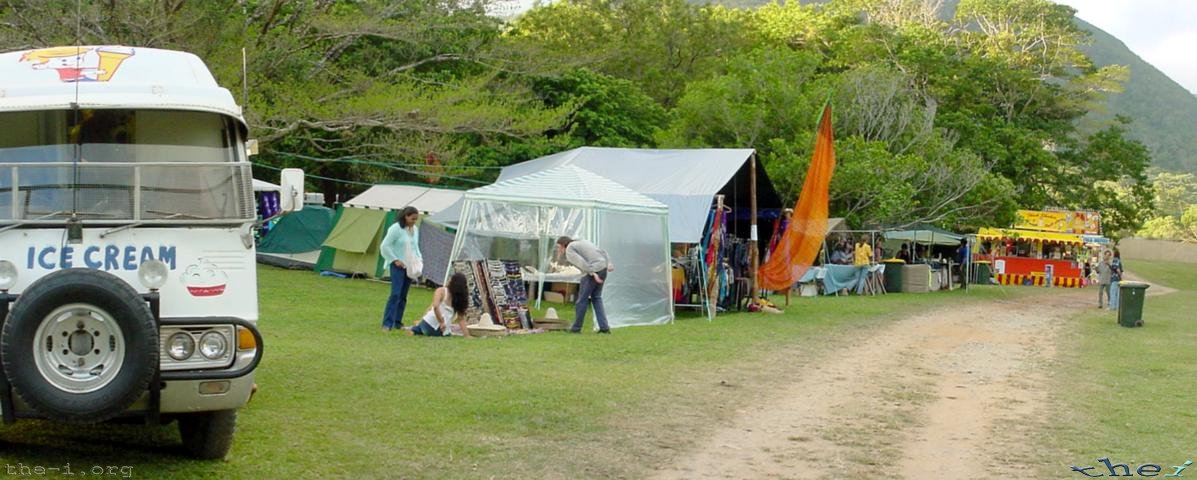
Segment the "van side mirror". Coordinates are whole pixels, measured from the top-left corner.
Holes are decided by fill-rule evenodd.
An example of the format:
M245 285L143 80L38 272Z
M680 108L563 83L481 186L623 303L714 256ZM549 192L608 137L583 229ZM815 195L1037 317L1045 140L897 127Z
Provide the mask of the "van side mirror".
M281 212L288 213L300 211L303 207L304 193L304 173L302 169L294 168L287 168L282 170L280 177L281 190L280 193L280 208Z

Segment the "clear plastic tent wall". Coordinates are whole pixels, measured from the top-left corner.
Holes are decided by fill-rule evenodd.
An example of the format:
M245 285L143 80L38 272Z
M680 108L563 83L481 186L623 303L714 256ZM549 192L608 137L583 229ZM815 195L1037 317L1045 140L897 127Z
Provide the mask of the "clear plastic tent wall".
M555 242L561 236L589 240L608 252L615 268L604 284L603 300L611 327L663 324L673 320L669 253L668 208L662 204L595 174L574 166L566 166L543 171L465 192L456 240L451 255L452 260L476 260L491 259L514 260L543 272L548 271L551 259L556 255Z

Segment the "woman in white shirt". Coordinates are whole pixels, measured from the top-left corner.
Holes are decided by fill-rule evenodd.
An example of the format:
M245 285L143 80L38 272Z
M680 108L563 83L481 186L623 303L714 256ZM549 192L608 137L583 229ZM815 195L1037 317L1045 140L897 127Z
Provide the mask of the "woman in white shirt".
M460 273L454 273L445 287L436 288L431 306L420 321L410 329L410 334L433 337L450 335L451 323L456 324L462 335L469 336L465 321L465 314L468 307L468 291L466 277Z

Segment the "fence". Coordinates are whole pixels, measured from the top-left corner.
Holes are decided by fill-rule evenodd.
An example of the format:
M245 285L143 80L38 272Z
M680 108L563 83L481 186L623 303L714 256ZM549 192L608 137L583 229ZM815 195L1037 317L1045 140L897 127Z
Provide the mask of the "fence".
M1197 263L1197 244L1160 240L1131 238L1121 240L1118 245L1123 259L1164 261L1190 263Z

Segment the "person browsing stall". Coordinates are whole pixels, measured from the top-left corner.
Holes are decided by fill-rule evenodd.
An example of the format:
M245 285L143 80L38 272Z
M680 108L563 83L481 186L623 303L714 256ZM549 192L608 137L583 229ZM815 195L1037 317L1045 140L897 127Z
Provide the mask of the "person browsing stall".
M420 321L412 327L408 334L431 337L439 337L459 333L467 337L471 336L466 324L465 316L468 306L469 295L466 276L461 273L454 273L446 285L435 290L432 303Z
M412 281L408 274L418 277L417 271L422 268L422 257L419 247L419 233L415 224L419 217L419 212L415 207L407 206L401 212L397 221L389 227L380 246L380 252L390 270L391 292L385 307L383 315L382 328L384 332L403 327L402 319L405 312L407 297Z
M607 253L590 242L583 240L574 240L567 236L562 236L557 241L557 251L559 255L563 255L567 262L581 270L583 275L580 281L578 298L575 307L575 320L570 330L571 333L580 333L588 309L592 304L594 311L599 333L610 333L609 326L605 312L602 297L603 286L609 272L615 270Z
M967 238L962 238L956 252L956 259L958 266L962 286L967 287L968 281L968 267L971 262L971 254Z
M871 267L873 251L869 243L869 239L867 235L862 235L859 242L855 246L853 259L853 263L857 270L856 277L856 294L863 294L869 269Z

